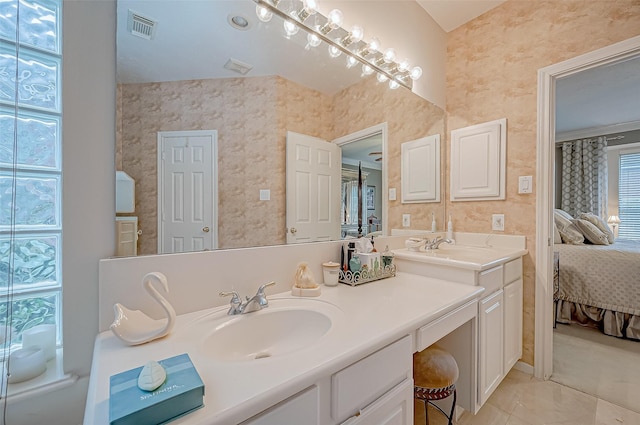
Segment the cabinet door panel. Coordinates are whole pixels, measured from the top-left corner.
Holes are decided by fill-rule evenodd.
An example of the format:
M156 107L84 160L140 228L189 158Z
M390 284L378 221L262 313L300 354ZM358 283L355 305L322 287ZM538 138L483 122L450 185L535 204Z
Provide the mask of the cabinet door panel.
M480 301L479 324L480 328L479 345L479 353L480 385L478 397L480 405L483 405L501 381L503 377L503 351L504 347L503 340L504 330L503 326L504 318L503 291L501 290L494 294Z
M504 373L506 374L522 356L522 336L523 314L523 280L519 279L505 287L504 292L504 304L505 312L504 316L505 320L504 325Z
M361 411L359 415L351 418L341 425L413 425L413 379L407 379Z
M242 425L272 425L295 424L300 424L319 425L319 391L318 387L314 385L289 399L273 407L253 418L243 423Z

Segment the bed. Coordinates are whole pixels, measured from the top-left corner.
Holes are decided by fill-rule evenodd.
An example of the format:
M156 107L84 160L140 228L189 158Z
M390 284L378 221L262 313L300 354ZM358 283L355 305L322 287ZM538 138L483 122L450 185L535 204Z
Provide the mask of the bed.
M575 323L597 325L605 334L633 339L640 340L640 241L618 240L610 245L586 245L554 244L554 250L558 252L559 282L554 298L556 302L556 320L560 323Z

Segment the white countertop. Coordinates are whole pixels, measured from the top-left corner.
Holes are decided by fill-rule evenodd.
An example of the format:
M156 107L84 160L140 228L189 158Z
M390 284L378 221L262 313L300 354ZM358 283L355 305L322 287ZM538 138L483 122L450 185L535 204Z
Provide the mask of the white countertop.
M482 271L521 257L529 252L525 249L521 249L509 247L488 247L466 246L453 245L449 246L442 244L438 249L413 251L406 248L393 250L394 255L399 259L419 262L441 266L446 266L476 271Z
M331 374L468 302L479 297L485 288L455 283L400 272L394 277L354 287L341 284L335 287L322 287L321 297L300 299L285 293L268 296L274 306L278 303L291 303L293 299L311 303L328 302L342 310L335 326L315 344L306 349L280 356L245 362L225 362L212 359L203 352L200 340L203 336L194 333L194 323L214 314L225 314L227 306L180 315L171 334L165 338L135 347L126 346L109 331L99 334L96 339L84 421L88 425L109 424L109 376L143 365L149 360L159 360L187 352L205 384L205 407L172 422L176 424L225 424L241 422L315 383L319 378Z

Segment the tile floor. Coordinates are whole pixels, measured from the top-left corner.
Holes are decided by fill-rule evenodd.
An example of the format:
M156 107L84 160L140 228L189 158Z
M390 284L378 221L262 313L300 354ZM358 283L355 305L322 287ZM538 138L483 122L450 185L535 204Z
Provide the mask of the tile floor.
M595 397L551 381L541 381L528 374L513 369L481 409L476 416L466 412L458 419L457 425L640 425L640 414L620 407ZM415 402L414 425L424 424L424 408L421 402ZM430 425L443 425L447 423L445 418L433 408L429 412Z

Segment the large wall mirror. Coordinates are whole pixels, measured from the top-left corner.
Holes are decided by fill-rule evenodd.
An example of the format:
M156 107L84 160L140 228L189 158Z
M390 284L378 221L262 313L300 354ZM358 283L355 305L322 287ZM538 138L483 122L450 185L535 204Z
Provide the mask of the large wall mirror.
M136 216L141 233L137 245L137 255L158 254L159 198L163 198L158 174L163 156L159 133L170 136L184 132L214 131L211 137L214 154L213 172L218 177L212 187L193 185L190 192L215 191L213 207L218 221L206 230L216 235L215 249L286 244L286 170L285 153L287 132L296 132L333 142L383 124L387 130L384 148L380 137L369 139L354 137L352 148L343 145L346 170L361 159L369 177L365 194L373 194L372 203L366 206L366 233L376 231L378 235L402 226L402 213L412 213L412 223L423 217L426 229L432 213L444 218L444 204L409 205L387 200L387 188L400 188L401 144L425 136L445 133L445 115L443 110L403 87L393 90L373 76L363 78L360 66L348 68L345 57L331 58L325 45L311 47L303 31L285 38L282 20L275 16L267 23L258 21L253 0L213 1L166 0L160 1L118 0L117 55L117 124L116 169L124 171L136 181L135 212L125 215ZM200 140L186 138L183 146L196 147ZM156 23L153 29L147 28L145 18ZM165 179L165 190L171 190L171 179ZM188 153L194 158L207 149ZM132 34L131 28L138 29L142 36ZM199 204L197 199L180 208ZM347 225L341 235L353 232ZM174 154L164 151L165 160Z

